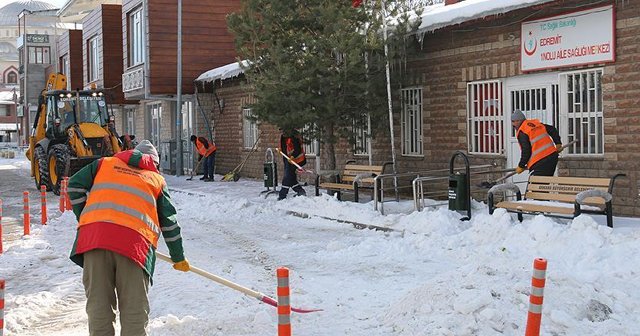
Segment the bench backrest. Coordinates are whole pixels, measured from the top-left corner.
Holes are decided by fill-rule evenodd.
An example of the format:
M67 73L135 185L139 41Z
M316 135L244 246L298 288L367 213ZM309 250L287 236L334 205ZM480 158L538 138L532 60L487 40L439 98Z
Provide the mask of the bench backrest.
M530 176L525 197L528 199L556 201L570 203L574 203L576 195L584 190L597 189L604 191L608 191L611 178L594 178L572 177L558 177L536 176ZM594 197L590 197L585 200L587 204L598 205L605 205L603 198Z
M372 166L362 165L346 164L342 173L341 180L345 182L353 182L357 176L363 174L367 175L371 177L382 174L385 166ZM363 180L366 182L373 182L368 180Z

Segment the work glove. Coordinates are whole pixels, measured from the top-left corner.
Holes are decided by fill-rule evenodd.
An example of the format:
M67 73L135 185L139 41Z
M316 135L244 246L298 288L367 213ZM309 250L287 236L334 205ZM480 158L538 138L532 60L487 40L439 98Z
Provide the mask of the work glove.
M524 172L525 169L519 166L515 168L515 172L518 174L522 174L520 173Z
M562 144L558 144L555 146L556 148L557 153L561 153L563 151Z
M185 260L175 263L174 262L173 268L180 271L184 272L188 272L190 270L190 266L188 261L185 258Z

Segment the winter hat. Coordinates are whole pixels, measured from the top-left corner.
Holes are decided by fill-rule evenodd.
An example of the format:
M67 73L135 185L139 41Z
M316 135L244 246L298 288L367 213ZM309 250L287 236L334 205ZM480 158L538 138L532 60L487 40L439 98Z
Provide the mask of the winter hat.
M196 135L191 135L190 140L190 141L194 142L192 141L196 141L197 138Z
M516 110L512 113L511 117L511 121L519 121L526 120L526 118L524 114L520 110Z
M150 155L154 163L157 165L159 164L159 156L157 150L149 140L143 140L134 148L144 154L146 154Z

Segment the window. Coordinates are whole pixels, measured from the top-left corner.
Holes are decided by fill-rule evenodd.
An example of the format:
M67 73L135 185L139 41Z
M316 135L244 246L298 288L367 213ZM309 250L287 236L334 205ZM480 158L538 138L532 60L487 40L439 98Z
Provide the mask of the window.
M129 66L134 66L144 62L144 36L143 15L142 7L141 7L129 13L128 18L128 25L129 39L128 43L129 49Z
M11 84L17 84L18 80L17 77L17 73L13 71L12 71L7 74L7 78L6 83Z
M160 143L160 136L162 116L162 103L155 103L153 104L149 104L148 107L150 126L150 139L154 146L159 147Z
M305 126L302 130L301 134L303 139L303 148L304 146L305 155L309 157L315 157L318 153L318 140L311 140L311 136L309 134L311 131L312 125L305 125Z
M70 90L71 85L70 74L70 69L69 58L68 54L63 55L65 56L60 57L60 63L59 67L60 67L62 73L66 76L67 76L67 90Z
M252 119L254 116L250 108L243 108L243 137L244 139L243 144L244 148L252 148L256 141L258 137L258 129L256 121Z
M353 150L354 155L369 155L369 124L370 120L368 115L364 115L359 121L354 121L353 131L355 139Z
M125 107L124 126L124 133L127 134L135 134L135 114L136 108L134 107L127 107L126 109Z
M402 154L406 156L419 156L423 155L423 146L422 131L423 127L422 114L422 88L408 88L401 90L401 105L402 103L401 117Z
M502 83L499 81L481 81L467 84L467 108L468 148L470 153L483 154L503 154L504 130L502 91Z
M560 73L561 97L561 127L560 131L562 138L569 142L576 139L580 141L569 147L567 154L588 155L600 155L604 153L603 105L602 84L603 69L593 69L582 71Z
M50 62L50 47L28 47L29 58L29 63L32 64L49 64Z
M8 116L10 115L9 110L9 105L1 104L0 105L0 116Z
M98 44L99 40L98 37L94 37L88 40L87 61L88 59L88 80L89 82L98 80L99 78L98 69L99 71L99 61Z

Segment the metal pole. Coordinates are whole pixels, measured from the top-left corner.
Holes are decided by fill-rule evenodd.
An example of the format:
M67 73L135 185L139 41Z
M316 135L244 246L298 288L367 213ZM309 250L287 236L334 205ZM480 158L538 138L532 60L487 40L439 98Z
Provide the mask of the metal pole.
M178 16L177 47L177 91L176 114L176 135L177 133L176 142L176 150L177 154L176 163L176 176L183 176L183 161L182 130L182 59L182 0L178 0L178 11L177 16Z
M16 139L16 143L19 150L20 142L20 126L18 116L18 98L15 87L14 89L13 87L13 94L14 108L15 106L14 112L16 115L16 135L17 135Z
M27 34L26 18L28 11L25 10L23 17L22 15L24 28L23 37L23 49L24 55L23 59L24 71L24 78L23 85L24 83L23 111L23 117L22 122L25 123L25 140L27 140L29 136L29 115L30 111L28 97L28 67L29 61L28 57ZM19 150L21 148L19 142L18 146Z
M395 144L394 127L393 119L392 100L391 90L390 75L390 66L388 56L388 35L386 19L386 1L383 0L382 3L383 18L384 46L384 50L386 62L386 74L387 94L388 104L389 124L391 141L392 159L393 174L397 175L396 158ZM394 184L396 199L398 198L397 180L394 176Z

